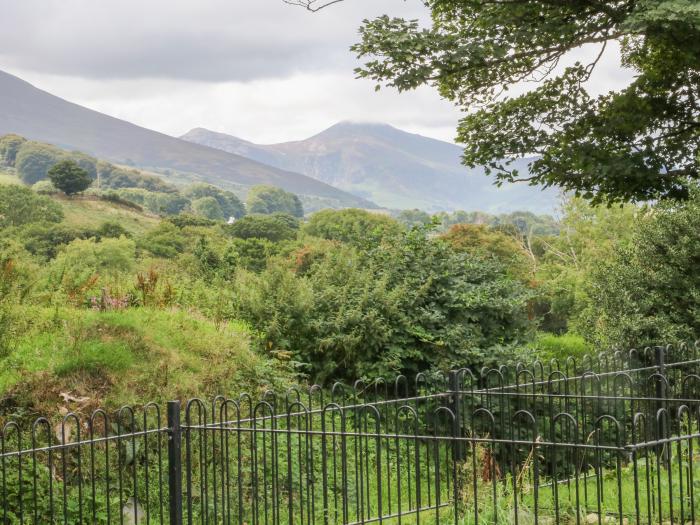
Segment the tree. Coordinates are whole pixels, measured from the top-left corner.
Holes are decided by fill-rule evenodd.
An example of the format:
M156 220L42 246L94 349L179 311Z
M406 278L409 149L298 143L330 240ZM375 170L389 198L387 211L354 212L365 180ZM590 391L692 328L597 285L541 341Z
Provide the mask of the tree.
M302 204L299 198L294 194L272 186L260 185L252 187L248 195L246 204L248 213L271 214L277 212L286 213L296 217L303 217L304 213Z
M432 27L424 28L417 22L384 16L363 23L360 42L352 48L364 62L357 75L404 91L430 84L467 114L459 124L457 141L467 145L462 161L469 167L485 165L499 183L518 180L565 188L594 201L642 201L657 198L687 198L689 180L700 177L700 4L694 0L592 0L570 1L532 0L426 0L432 14ZM635 78L626 88L596 96L589 94L587 84L607 47L620 47L623 65L634 71ZM557 69L584 45L597 51L590 60ZM511 94L510 88L525 81L536 81L538 86L523 94ZM286 0L316 10L333 3L314 0ZM517 158L529 158L529 176L524 177L512 165Z
M77 162L68 158L59 162L49 169L48 176L53 185L58 189L68 195L72 195L84 191L91 185L93 180L85 169L79 166Z
M500 261L507 270L510 275L525 281L531 278L533 266L521 244L512 236L508 235L497 229L485 225L469 224L458 224L451 227L449 231L440 237L447 242L456 250L469 253L475 256L492 257Z
M31 185L46 178L50 168L64 158L64 153L60 150L52 146L35 142L24 142L18 151L15 162L15 168L19 177L27 184Z
M501 349L525 337L530 327L526 307L530 292L520 283L509 277L498 262L455 251L445 242L431 237L427 229L415 229L389 238L370 250L361 250L349 244L326 243L326 248L302 275L291 272L288 261L272 260L260 275L238 274L234 284L236 313L263 331L265 348L293 353L295 360L307 364L312 379L375 377L401 372L408 374L432 368L448 369L455 366L479 366L496 362L503 353Z
M685 204L662 203L637 215L629 242L619 245L610 256L598 261L593 270L587 290L590 300L582 316L580 332L601 346L626 348L695 340L700 332L700 274L697 269L700 262L700 188L691 188L691 197Z
M75 162L79 166L86 171L89 177L93 180L97 178L97 159L86 154L79 152L72 152L69 158Z
M226 231L234 237L241 239L264 239L273 242L279 242L285 240L293 240L296 236L296 232L285 219L278 216L274 216L256 214L246 216L232 224L226 226Z
M416 226L425 226L431 223L433 217L428 213L418 209L413 209L411 210L403 210L397 215L397 220L409 228Z
M205 197L212 197L216 199L223 213L225 218L233 217L237 219L243 217L246 213L244 205L234 193L222 190L212 185L202 183L198 183L189 186L183 191L183 195L188 198L194 200Z
M589 293L589 286L594 268L602 261L609 260L614 252L630 242L630 238L634 229L635 216L639 213L638 206L631 205L607 207L603 206L594 207L582 199L570 198L563 202L559 235L539 238L543 252L538 259L537 276L542 294L547 302L545 325L555 331L576 330L582 312L588 308L592 299Z
M220 205L214 197L208 196L192 201L191 207L194 214L211 220L223 221L225 217Z
M0 137L0 165L14 166L15 164L17 154L21 146L27 141L21 136L13 134L9 134Z
M324 210L314 213L310 218L304 229L307 234L324 239L345 242L359 246L376 245L386 236L399 233L404 229L397 221L386 215L351 208L343 210Z

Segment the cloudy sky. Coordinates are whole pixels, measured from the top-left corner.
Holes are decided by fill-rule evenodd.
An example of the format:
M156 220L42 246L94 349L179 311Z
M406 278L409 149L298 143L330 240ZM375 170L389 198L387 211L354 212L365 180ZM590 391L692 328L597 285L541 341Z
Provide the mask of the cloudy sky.
M0 0L3 15L0 19L0 68L66 99L143 126L177 136L198 125L265 144L305 138L341 120L385 122L407 130L451 141L459 113L449 102L440 99L430 88L403 94L387 89L375 93L371 82L354 79L353 68L358 65L348 47L357 40L357 30L363 18L386 14L426 20L426 11L420 0L350 0L315 14L285 4L280 0L130 0L108 1L82 0ZM593 80L596 91L606 91L628 82L630 73L620 70L615 50L609 53ZM595 53L593 49L580 51L580 56Z

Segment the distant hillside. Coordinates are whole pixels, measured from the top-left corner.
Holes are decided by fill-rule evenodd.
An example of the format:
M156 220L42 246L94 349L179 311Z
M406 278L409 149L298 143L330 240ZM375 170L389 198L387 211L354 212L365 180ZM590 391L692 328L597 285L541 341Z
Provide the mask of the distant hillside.
M68 149L75 149L117 163L176 171L177 180L202 180L227 189L232 189L259 184L271 184L295 193L325 199L330 205L372 207L371 203L307 176L273 167L230 153L170 137L88 109L66 101L34 87L18 78L0 71L0 134L15 133L37 141L46 142Z
M506 185L500 188L493 185L493 178L486 176L483 169L469 169L460 164L461 148L453 144L405 132L385 124L360 124L344 122L336 125L306 140L270 145L259 145L228 135L199 128L194 129L182 137L186 140L240 155L280 168L299 172L370 200L386 208L419 208L429 211L461 209L486 211L492 213L525 210L537 213L550 213L555 206L557 193L553 190L543 190L521 183ZM527 161L523 160L521 169L526 170Z

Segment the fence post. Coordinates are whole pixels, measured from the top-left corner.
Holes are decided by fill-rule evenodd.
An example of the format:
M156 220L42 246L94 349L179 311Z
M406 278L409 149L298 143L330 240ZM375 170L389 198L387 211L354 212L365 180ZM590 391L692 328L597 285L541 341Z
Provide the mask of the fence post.
M181 452L181 438L180 415L181 408L180 401L168 401L167 406L168 444L168 479L169 495L170 525L182 525L183 521L182 500L182 475Z
M662 346L655 346L655 364L658 372L662 377L656 380L656 390L655 395L657 399L656 407L658 412L654 415L655 425L657 429L657 439L661 440L668 438L667 431L667 414L660 420L656 420L660 410L665 408L667 392L666 387L665 348ZM668 465L670 458L670 445L667 442L659 447L657 452L665 465Z
M462 438L462 415L463 415L460 373L459 371L453 370L449 372L449 386L451 393L451 408L454 414L453 432L453 436ZM464 443L460 440L455 440L454 447L454 460L463 460L465 456L465 450Z

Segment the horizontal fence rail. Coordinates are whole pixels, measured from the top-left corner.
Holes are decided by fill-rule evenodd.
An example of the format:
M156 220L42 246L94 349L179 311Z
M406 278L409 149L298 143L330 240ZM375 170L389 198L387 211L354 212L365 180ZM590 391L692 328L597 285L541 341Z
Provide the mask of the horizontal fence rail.
M259 400L245 394L233 399L222 397L123 408L115 413L98 410L87 416L71 413L54 420L7 421L0 435L0 524L236 524L240 525L389 523L394 524L512 524L695 523L700 509L700 456L700 354L697 344L609 353L594 357L475 370L464 369L386 380L294 388L282 393L266 392Z

